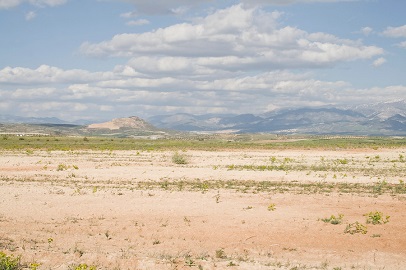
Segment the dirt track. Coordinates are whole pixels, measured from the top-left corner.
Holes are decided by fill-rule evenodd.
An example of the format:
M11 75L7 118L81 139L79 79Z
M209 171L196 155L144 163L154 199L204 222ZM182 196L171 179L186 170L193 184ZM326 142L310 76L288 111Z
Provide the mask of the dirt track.
M395 161L405 153L405 149L389 150L323 151L241 151L223 152L189 151L182 153L189 163L183 165L174 164L171 160L172 152L138 152L134 151L92 152L2 152L0 159L0 175L2 179L0 189L0 250L15 254L21 254L24 261L41 263L40 269L66 269L80 263L95 265L100 269L332 269L406 269L405 195L329 192L273 192L262 190L237 191L231 188L183 189L178 186L165 188L165 181L192 183L209 180L216 181L249 181L339 183L372 183L382 181L395 184L405 178L405 162ZM389 223L377 225L367 224L364 214L379 211L390 216ZM367 233L344 234L347 225L357 221L367 226ZM310 170L312 164L320 165L320 161L325 166L334 164L336 172ZM286 170L254 170L259 165L287 165ZM338 214L344 214L341 224L336 225L320 220ZM163 186L137 187L136 182L162 182ZM348 160L341 165L337 160Z

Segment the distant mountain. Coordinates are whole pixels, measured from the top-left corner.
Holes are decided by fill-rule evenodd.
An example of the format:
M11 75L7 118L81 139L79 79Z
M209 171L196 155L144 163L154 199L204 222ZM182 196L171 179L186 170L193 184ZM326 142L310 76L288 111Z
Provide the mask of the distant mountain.
M215 131L220 129L222 130L236 125L236 123L232 121L229 123L226 122L231 120L233 117L235 121L239 121L236 115L229 115L221 114L217 115L211 114L200 115L196 115L181 113L170 115L160 115L151 117L146 119L151 123L157 127L161 128L177 130L182 131Z
M299 109L285 110L264 119L259 123L243 127L245 132L289 132L287 133L302 131L308 133L322 133L328 126L340 124L341 128L336 130L335 133L348 132L348 129L343 130L343 127L348 123L352 123L366 120L362 114L349 110L343 110L335 108L301 108Z
M196 115L181 113L169 115L157 115L144 120L134 116L126 118L117 118L107 122L75 125L78 122L71 123L55 118L18 117L6 115L0 116L0 123L21 123L36 125L34 130L39 130L43 127L51 131L58 128L60 133L87 135L114 136L130 137L135 136L148 136L154 134L167 134L170 130L184 132L209 132L256 133L260 132L267 133L298 134L337 134L360 135L406 135L406 100L395 101L342 107L322 107L288 108L267 112L260 115L246 114L212 114ZM0 131L6 129L0 124Z
M208 114L202 115L180 114L153 116L147 120L157 127L171 129L187 131L206 131L210 132L223 131L227 131L241 133L254 133L261 132L282 133L291 134L296 133L319 134L338 134L361 135L406 135L406 100L397 100L399 101L386 102L338 108L339 107L301 108L291 108L271 111L260 115L245 114L235 115L222 115Z
M0 123L21 123L40 124L50 123L55 124L68 124L68 122L62 120L55 117L47 117L43 118L31 117L25 117L6 115L0 115Z
M8 115L0 115L0 123L11 123L16 124L20 123L27 124L67 124L80 125L84 125L89 124L89 122L84 120L80 120L71 122L65 121L55 117L27 117Z
M364 104L352 107L351 110L361 113L367 117L371 119L384 120L388 119L393 116L398 115L406 117L406 99L404 100L400 100L384 102L377 103L371 104Z

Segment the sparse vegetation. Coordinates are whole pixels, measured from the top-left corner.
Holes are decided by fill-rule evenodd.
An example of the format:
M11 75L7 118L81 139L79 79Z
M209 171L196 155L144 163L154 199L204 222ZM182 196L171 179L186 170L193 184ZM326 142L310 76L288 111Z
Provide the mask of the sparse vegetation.
M37 269L40 265L39 263L33 262L29 264L22 263L21 260L21 256L8 255L4 252L0 252L0 270L37 270Z
M357 221L358 222L351 223L346 226L344 233L354 234L358 233L365 234L368 232L367 227L367 226L362 224Z
M6 255L5 253L1 252L0 253L0 270L18 270L22 269L22 266L20 262L20 257L15 257L12 255Z
M328 223L335 225L343 223L342 222L342 220L344 216L343 214L339 214L337 217L334 215L332 215L328 218L321 219L323 222Z
M137 251L143 260L147 254L133 248L145 246L155 264L167 265L174 269L187 267L205 269L208 265L220 268L239 266L248 268L254 264L259 267L267 265L285 269L341 269L318 263L312 266L299 265L274 256L280 252L289 255L306 253L306 247L286 247L274 237L267 245L268 250L259 244L261 251L254 248L242 252L244 247L257 245L259 236L271 227L283 232L282 222L287 222L284 215L289 215L289 223L294 219L295 227L317 229L318 234L313 237L325 237L328 232L343 236L343 229L346 234L360 234L351 240L363 239L367 241L392 241L379 230L399 227L399 219L392 219L393 226L379 228L368 224L384 224L389 222L389 216L377 211L359 215L362 221L342 225L355 214L345 199L352 197L365 208L361 201L376 202L375 206L386 213L389 208L379 202L389 199L397 205L406 198L404 147L390 152L386 149L376 152L370 149L357 151L340 150L369 146L364 140L358 145L336 141L341 146L325 142L318 145L310 139L302 141L300 147L292 146L300 142L259 142L252 140L239 141L236 134L237 139L226 143L219 139L203 141L149 140L124 138L109 139L91 136L86 142L83 138L26 138L22 142L13 137L0 141L0 150L7 155L21 157L26 160L5 165L9 169L33 168L32 173L1 174L0 183L6 187L16 184L29 187L33 190L39 187L47 189L43 194L75 201L116 200L126 202L130 197L132 205L142 203L161 206L166 210L146 219L148 212L136 216L135 227L132 220L120 221L121 212L117 215L103 211L103 219L96 211L93 217L73 216L65 222L74 230L91 227L82 237L91 237L104 253L103 244L122 245L120 253L111 254L117 261L130 259ZM19 240L14 243L0 240L0 247L11 252L41 252L56 253L61 250L63 233L53 231L53 226L63 231L64 227L56 218L37 222L45 233L32 239ZM193 233L206 233L222 218L226 226L238 227L243 233L232 236L230 243L237 243L238 250L222 242L198 255L194 249L160 255L161 250L179 244L184 245L205 240ZM332 199L332 208L317 208L317 213L304 207L302 211L310 211L311 216L301 212L293 200L286 200L288 196L298 197L301 203L306 203L306 199L326 202L326 198ZM63 250L64 254L85 260L92 257L95 250L86 243L78 240L80 248L73 244ZM165 204L169 198L176 198L182 204L183 212L177 213L168 212ZM220 215L212 219L199 211L200 205L209 206L213 212ZM97 266L84 264L71 264L70 270L94 270ZM16 188L9 201L23 202L24 194ZM50 265L24 264L23 269L48 269ZM342 214L319 216L324 210L345 211L346 217ZM336 150L327 154L321 151L315 154L306 150L320 148ZM305 149L306 151L263 151L263 149ZM6 213L0 216L0 222L10 223L10 214ZM46 209L54 211L55 206L48 201L41 201ZM378 148L385 147L383 141L388 142L392 140L378 138ZM25 147L11 149L16 141ZM195 149L209 150L205 152L186 152ZM297 234L296 228L288 227L290 233ZM184 202L193 204L192 208L185 207ZM130 151L114 152L115 148ZM174 237L172 231L182 231ZM267 215L263 211L276 211ZM226 247L227 255L224 248L215 250L220 246ZM387 147L395 147L391 141ZM328 224L343 224L335 227ZM231 155L228 151L224 149L233 149ZM185 201L183 197L194 200ZM368 233L370 229L368 237L361 236ZM96 265L104 269L105 265Z
M276 206L275 203L270 203L267 208L269 212L270 211L275 211L276 210Z
M185 155L183 154L178 153L180 152L175 152L172 156L172 162L176 164L187 164L187 159Z
M92 265L88 265L83 263L81 264L75 265L71 265L69 268L69 270L95 270L97 269L96 266Z
M178 151L179 149L202 150L243 149L327 149L346 149L367 148L371 149L386 148L396 148L406 145L406 138L375 137L355 138L339 138L325 139L315 136L302 136L300 141L296 136L289 137L283 142L272 139L264 141L260 135L250 135L250 140L246 139L246 135L243 134L234 136L233 142L228 142L228 137L224 135L212 136L202 141L198 136L185 136L185 140L174 139L168 138L155 140L127 138L122 138L114 140L107 140L102 137L54 137L50 136L38 137L28 137L6 136L7 139L1 140L0 149L7 150L20 150L33 149L70 151L83 149L94 150L132 150L136 149L141 150L173 150ZM399 162L405 161L403 154L400 153ZM270 162L278 160L271 157Z
M385 224L389 222L389 220L390 216L386 215L386 217L382 212L376 211L375 212L371 212L363 215L367 217L367 218L366 222L374 225L381 224Z
M227 257L226 252L225 254L224 248L221 248L215 251L215 257L221 259L226 259Z

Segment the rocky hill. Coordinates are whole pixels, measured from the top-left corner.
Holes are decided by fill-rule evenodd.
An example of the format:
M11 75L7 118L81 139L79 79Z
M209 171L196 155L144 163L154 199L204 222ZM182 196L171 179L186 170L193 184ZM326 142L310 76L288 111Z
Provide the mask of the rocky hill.
M152 130L156 130L156 128L147 122L140 118L136 116L130 116L132 117L124 118L116 118L110 121L101 123L96 123L88 125L87 128L92 129L107 129L112 130L127 129Z

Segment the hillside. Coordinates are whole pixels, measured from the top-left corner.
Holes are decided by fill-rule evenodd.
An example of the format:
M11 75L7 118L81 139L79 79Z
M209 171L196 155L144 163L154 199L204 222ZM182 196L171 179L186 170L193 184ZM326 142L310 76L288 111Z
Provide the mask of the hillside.
M132 129L147 130L155 130L156 128L142 119L136 116L130 116L132 117L124 118L116 118L110 121L101 123L97 123L91 124L86 127L89 129L103 129L116 130L128 128Z
M183 113L153 116L145 120L135 116L124 118L116 118L106 122L83 125L75 125L56 118L43 118L0 116L0 132L28 132L71 135L127 137L159 135L164 136L168 135L170 129L172 134L177 132L242 133L306 134L325 134L395 136L406 136L406 100L397 100L397 101L342 107L325 107L285 108L264 113L259 115L249 114L212 114L196 115Z
M0 134L6 135L9 134L16 134L52 136L96 136L119 137L125 137L166 136L168 133L155 127L139 117L133 116L126 118L117 118L107 122L84 125L63 124L47 123L8 123L8 122L0 124Z

